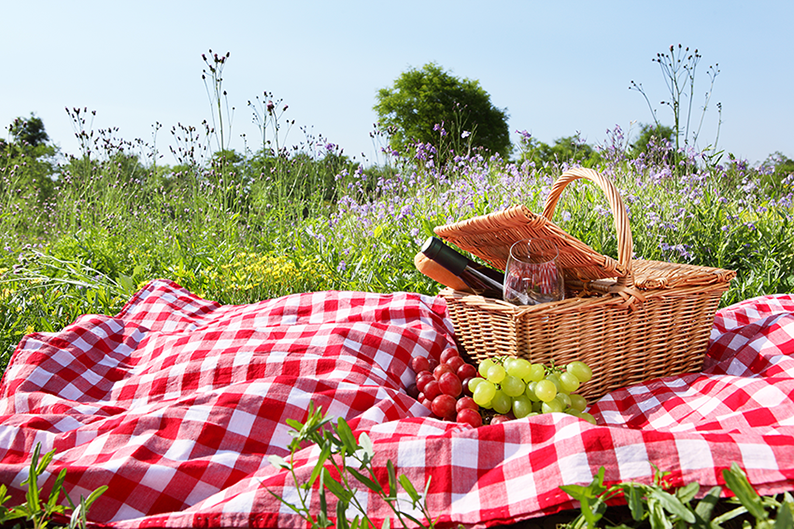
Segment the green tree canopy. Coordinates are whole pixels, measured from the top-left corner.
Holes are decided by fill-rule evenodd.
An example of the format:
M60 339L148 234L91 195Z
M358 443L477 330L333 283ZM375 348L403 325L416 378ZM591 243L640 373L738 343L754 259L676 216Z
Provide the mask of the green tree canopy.
M35 197L42 202L49 198L54 190L55 158L58 149L49 143L49 139L41 119L32 114L27 118L17 117L7 128L11 141L10 143L0 139L0 167L8 168L7 176L13 174L13 182L10 188L21 202L25 202Z
M492 103L489 95L476 80L458 78L446 72L436 63L428 63L420 70L410 69L399 76L391 87L378 90L377 103L374 107L382 124L394 131L389 142L394 149L401 150L412 141L437 144L440 136L436 126L441 124L454 141L470 135L471 144L505 156L511 151L506 109L496 108Z
M31 113L29 119L17 118L9 125L9 131L11 135L16 143L33 147L45 144L50 140L45 130L43 122L40 118Z
M658 148L663 146L663 142L668 142L673 145L675 132L673 128L664 125L648 124L641 125L639 136L636 141L631 145L632 153L635 155L648 151L649 144L653 144Z
M599 162L600 156L598 152L584 141L578 134L556 139L552 146L527 135L522 140L520 157L519 162L531 161L538 165L549 164L565 163L587 167L593 167Z

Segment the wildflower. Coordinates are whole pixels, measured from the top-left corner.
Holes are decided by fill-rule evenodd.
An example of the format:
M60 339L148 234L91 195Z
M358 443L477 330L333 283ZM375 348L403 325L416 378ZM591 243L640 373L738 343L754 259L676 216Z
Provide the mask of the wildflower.
M345 271L346 269L346 265L345 261L340 261L337 267L337 271L341 273Z
M464 139L470 136L471 133L468 131L463 131L461 135L462 138Z

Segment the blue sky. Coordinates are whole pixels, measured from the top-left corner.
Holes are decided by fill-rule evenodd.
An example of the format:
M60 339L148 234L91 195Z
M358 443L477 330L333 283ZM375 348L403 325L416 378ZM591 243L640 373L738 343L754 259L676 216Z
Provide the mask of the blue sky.
M794 159L794 107L791 102L794 46L790 34L794 8L792 0L643 2L639 1L489 1L403 0L399 2L353 1L148 1L37 1L4 3L0 23L4 48L0 89L0 124L4 127L18 116L39 115L53 141L69 154L78 152L73 127L64 107L96 110L93 129L118 128L117 136L126 140L138 138L155 145L165 163L176 163L167 146L172 143L170 129L177 124L198 126L211 115L202 75L202 54L210 50L231 54L223 75L230 105L235 106L231 147L242 150L244 133L250 145L259 139L247 102L267 90L290 106L283 117L296 120L286 142L295 145L304 139L300 126L341 146L348 156L377 162L376 147L369 136L377 116L372 109L378 88L388 87L404 70L434 61L456 76L479 80L495 106L508 109L510 131L526 130L547 143L579 132L590 145L606 141L606 131L617 126L632 134L652 117L644 98L628 88L632 80L643 85L664 124L673 124L668 109L657 104L668 95L660 69L651 59L674 43L698 49L703 57L698 68L695 108L699 108L708 86L707 66L719 63L711 107L705 116L701 137L703 145L714 141L718 117L715 103L722 102L723 112L718 147L756 164L777 150ZM153 126L159 122L163 126L154 141Z

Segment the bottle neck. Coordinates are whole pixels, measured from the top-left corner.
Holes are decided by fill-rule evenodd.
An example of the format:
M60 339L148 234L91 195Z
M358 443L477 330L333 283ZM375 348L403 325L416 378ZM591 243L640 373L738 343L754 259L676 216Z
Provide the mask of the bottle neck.
M421 250L426 256L439 264L454 274L459 275L469 266L469 259L449 247L436 237L430 237L425 243Z

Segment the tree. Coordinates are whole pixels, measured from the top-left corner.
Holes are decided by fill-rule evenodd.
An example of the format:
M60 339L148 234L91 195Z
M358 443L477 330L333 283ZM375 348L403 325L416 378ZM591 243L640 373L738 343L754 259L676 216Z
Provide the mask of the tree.
M632 154L637 157L642 153L646 153L651 156L659 153L667 160L674 142L675 130L671 127L658 124L642 124L639 135L637 139L631 146Z
M551 146L524 133L525 135L521 142L521 151L519 162L531 161L538 165L567 163L573 165L580 165L586 167L594 167L599 161L599 153L591 146L586 143L578 134L571 136L559 138Z
M6 175L14 177L8 190L13 190L17 199L23 202L28 202L34 198L42 203L50 197L54 189L55 157L58 149L49 143L49 139L41 119L31 114L29 119L17 118L7 127L11 142L0 140L0 167L7 170Z
M373 107L378 115L382 125L394 131L390 139L391 146L397 150L402 150L412 142L439 144L439 125L452 136L453 142L468 136L472 145L506 156L511 152L506 110L497 108L491 103L490 96L480 85L478 80L460 79L446 72L436 63L428 63L421 70L410 69L399 76L391 88L383 88L378 91L377 104Z
M16 118L9 127L9 131L15 142L19 144L34 147L45 144L50 140L45 130L43 122L40 118L31 113L30 118L26 119L20 118Z

